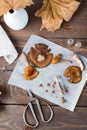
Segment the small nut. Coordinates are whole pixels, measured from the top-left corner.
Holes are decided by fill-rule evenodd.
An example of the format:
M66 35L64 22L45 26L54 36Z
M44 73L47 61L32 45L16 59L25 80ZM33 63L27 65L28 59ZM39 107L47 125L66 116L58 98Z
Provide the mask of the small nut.
M52 93L53 94L56 92L53 90Z
M39 87L43 87L43 84L39 84Z
M67 102L67 101L63 96L61 99L62 104L63 103Z
M45 92L48 93L48 90L46 88Z
M51 86L51 84L49 83L47 83L47 86Z

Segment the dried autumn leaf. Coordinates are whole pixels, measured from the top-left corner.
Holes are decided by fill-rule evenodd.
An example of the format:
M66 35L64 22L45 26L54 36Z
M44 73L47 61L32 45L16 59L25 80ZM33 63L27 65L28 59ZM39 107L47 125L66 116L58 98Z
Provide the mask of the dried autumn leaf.
M41 29L45 28L49 31L53 31L52 32L56 30L57 29L59 29L63 21L64 18L65 21L69 21L74 13L77 9L80 4L81 3L74 0L65 0L67 1L63 0L43 0L43 4L41 8L37 10L38 11L34 14L38 17L41 17L42 19L42 24Z
M64 3L70 3L71 1L75 1L73 0L58 0L59 2Z
M20 8L25 8L27 6L31 6L29 5L33 4L32 0L0 0L0 16L1 16L9 11L10 9L17 10Z
M42 8L41 8L38 10L37 11L35 14L36 16L41 17L42 17L42 24L41 29L45 28L49 31L53 31L52 32L55 30L60 28L61 24L63 21L63 19L59 14L55 7L56 6L58 5L53 1L55 0L43 0L43 4Z
M0 0L0 16L1 16L6 13L7 13L8 9L9 11L10 9L11 8L9 4L3 0Z
M64 20L68 22L72 17L75 12L76 11L80 4L80 2L73 0L72 0L68 3L65 2L67 1L63 2L63 0L59 1L61 2L58 2L59 6L60 11L59 9L59 14Z
M31 6L29 5L33 4L32 0L13 0L13 8L14 10L18 10L20 8L25 8L27 6Z
M2 0L11 6L12 8L13 2L14 0Z

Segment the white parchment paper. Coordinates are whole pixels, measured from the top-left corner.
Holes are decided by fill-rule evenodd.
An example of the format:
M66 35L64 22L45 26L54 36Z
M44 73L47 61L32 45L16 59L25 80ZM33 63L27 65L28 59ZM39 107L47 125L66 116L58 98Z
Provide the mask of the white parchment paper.
M33 46L38 43L42 43L46 44L51 48L51 52L52 52L54 56L59 53L62 53L64 57L63 58L72 60L73 61L72 65L71 63L65 63L61 62L54 65L55 64L50 64L50 65L44 68L36 68L39 72L39 76L36 78L32 80L27 81L23 79L22 75L24 71L25 66L23 61L21 57L20 57L16 66L8 82L8 84L15 85L28 91L29 90L30 90L37 95L55 104L67 109L73 112L76 105L82 91L87 79L87 58L83 57L84 56L79 55L83 62L86 68L85 69L82 73L82 79L78 84L74 84L70 83L64 78L63 73L64 75L64 70L69 66L75 65L79 65L72 59L73 52L69 50L45 39L41 37L34 35L32 35L29 39L23 50L26 54L28 53L31 47L35 47ZM63 78L63 81L65 85L69 87L69 92L64 94L64 95L61 95L59 91L57 85L54 89L52 86L49 86L46 84L50 83L51 85L56 75L60 74ZM62 103L60 102L62 96L68 101L64 103ZM39 84L43 84L43 86L41 87L39 87ZM45 91L48 90L48 92ZM55 93L52 92L55 91Z

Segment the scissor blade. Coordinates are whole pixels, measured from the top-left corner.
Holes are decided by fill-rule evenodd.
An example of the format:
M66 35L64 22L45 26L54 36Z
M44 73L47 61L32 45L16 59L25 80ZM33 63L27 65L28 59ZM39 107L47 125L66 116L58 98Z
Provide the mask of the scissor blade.
M37 101L36 100L36 98L34 98L32 93L31 90L28 90L28 92L30 99L29 97L29 102Z
M33 96L31 90L28 90L28 92L29 96L33 98Z
M53 111L51 107L48 103L44 102L49 109L50 113L50 116L48 120L45 120L45 118L42 110L38 99L36 101L39 112L41 117L42 121L46 123L46 122L50 122L53 117Z

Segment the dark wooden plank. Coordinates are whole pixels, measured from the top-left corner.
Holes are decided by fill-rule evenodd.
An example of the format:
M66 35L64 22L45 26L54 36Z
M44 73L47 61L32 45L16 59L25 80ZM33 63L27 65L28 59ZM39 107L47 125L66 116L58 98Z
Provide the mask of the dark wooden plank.
M27 92L22 89L18 88L20 87L15 87L7 84L9 78L11 74L11 71L6 71L8 72L4 72L4 74L0 73L2 74L2 78L0 78L0 82L1 80L0 85L0 91L2 92L1 99L1 105L2 103L7 104L22 104L26 102L27 103L29 99L27 93Z
M87 114L83 113L87 111L87 108L76 108L76 111L72 113L73 112L66 111L66 110L55 107L53 107L54 113L54 118L52 122L51 120L51 123L46 126L45 126L44 122L43 125L41 121L41 125L37 130L45 129L46 130L86 130L87 128L87 122L86 124L87 120Z
M12 106L3 106L5 105L1 106L0 104L0 130L17 130L15 129L19 130L23 130L23 129L25 125L22 118L22 115L24 108L23 106L14 106L16 105Z
M83 107L81 108L77 107L75 111L76 112L72 112L65 110L65 109L54 106L53 109L54 113L54 117L52 121L50 123L46 124L42 123L41 119L40 118L38 113L38 118L40 122L40 126L35 130L42 130L40 129L49 130L87 130L87 108ZM21 105L9 105L3 106L5 105L0 105L0 130L24 130L25 126L25 125L23 121L22 115L25 108L25 106ZM46 118L49 116L49 112L47 108L45 107L43 107L43 108ZM31 117L30 115L29 113L29 117ZM32 118L29 119L32 120ZM30 130L32 129L27 129Z

